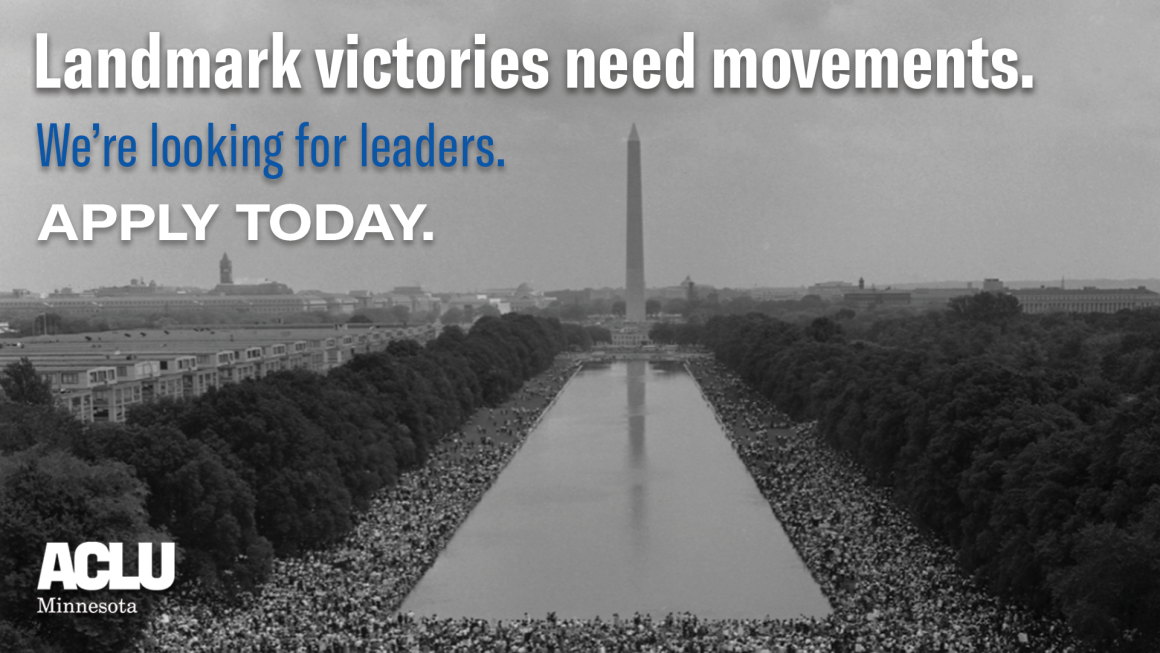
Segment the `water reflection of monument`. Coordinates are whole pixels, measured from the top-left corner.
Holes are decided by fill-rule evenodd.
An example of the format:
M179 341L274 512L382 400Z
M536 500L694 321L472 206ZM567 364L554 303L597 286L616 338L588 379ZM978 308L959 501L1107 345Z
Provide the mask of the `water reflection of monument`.
M629 360L627 365L628 423L629 427L630 465L634 470L643 467L645 455L644 445L646 402L646 379L648 362L644 360Z
M634 539L641 544L647 531L646 516L647 489L646 484L648 472L646 468L645 433L646 397L646 375L648 371L648 362L643 360L629 360L627 364L627 379L629 466L632 477L630 503L630 521Z

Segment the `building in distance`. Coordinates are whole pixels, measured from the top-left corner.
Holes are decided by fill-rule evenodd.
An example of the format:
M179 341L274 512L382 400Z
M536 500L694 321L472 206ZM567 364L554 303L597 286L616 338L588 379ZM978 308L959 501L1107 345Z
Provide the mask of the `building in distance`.
M357 325L300 325L201 327L115 331L31 337L0 342L0 367L28 358L41 376L50 382L58 403L84 422L123 422L131 405L163 398L198 397L213 388L286 370L301 369L324 373L349 361L354 355L383 350L394 340L412 339L424 342L438 334L431 325L365 324Z
M979 293L980 289L969 282L967 287L933 288L915 288L910 290L911 296L911 304L920 307L946 307L949 301L955 298L963 296L972 296Z
M858 289L854 284L842 281L827 281L814 284L808 287L806 294L810 295L814 295L820 298L824 301L833 302L838 302L843 301L846 293L853 292Z
M759 287L750 289L747 293L750 298L758 302L765 302L796 301L811 293L804 287ZM838 295L836 299L831 299L828 301L841 301L841 295Z
M1102 289L1089 286L1079 289L1051 288L1047 287L1011 290L1010 293L1018 299L1024 313L1035 314L1055 312L1078 313L1115 313L1121 310L1135 310L1160 307L1160 294L1150 290L1143 286L1127 289Z
M533 309L543 309L548 307L556 301L555 297L545 296L543 292L535 290L531 285L525 282L514 289L493 289L487 291L488 298L507 305L508 310L518 312Z
M857 290L845 292L842 299L845 303L860 309L866 309L881 306L911 306L911 292L901 290L893 290L889 287L880 291L873 287L869 289L865 289L864 278L859 278Z
M307 312L327 312L338 315L352 313L357 303L355 299L340 294L315 292L297 294L286 284L268 280L235 283L232 261L224 254L219 264L219 284L207 292L189 288L166 287L133 278L127 286L112 286L78 292L69 287L55 290L46 297L37 297L27 293L14 293L7 297L0 297L0 314L7 316L24 312L94 315L111 312L168 313L181 311L220 310L269 315L279 315Z

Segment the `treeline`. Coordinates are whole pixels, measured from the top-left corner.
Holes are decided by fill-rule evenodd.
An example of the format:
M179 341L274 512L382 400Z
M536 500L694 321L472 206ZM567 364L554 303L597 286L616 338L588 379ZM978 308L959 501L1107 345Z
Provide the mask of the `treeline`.
M422 464L440 437L460 427L478 407L500 403L531 377L547 369L568 343L568 333L557 321L515 314L478 320L468 333L452 325L424 347L412 341L393 341L385 352L362 355L325 375L295 370L219 388L193 400L155 402L133 408L126 424L83 425L53 408L51 394L28 363L12 366L0 376L0 403L0 486L0 650L120 650L139 633L151 603L147 593L117 592L115 597L86 594L84 600L136 600L143 612L137 616L36 615L37 597L75 598L60 590L35 592L46 541L177 541L178 585L222 595L255 588L268 575L273 555L292 555L336 541L350 529L355 511L366 508L376 490L395 481L400 471Z
M862 323L856 333L826 316L800 326L759 315L714 317L701 328L699 341L796 420L819 420L820 431L834 446L850 454L872 479L890 488L917 521L956 548L961 565L994 591L1064 615L1075 632L1098 649L1154 650L1160 640L1160 311L1142 311L1103 315L1020 315L1014 300L984 294L955 302L950 311Z
M721 315L743 315L755 312L785 319L794 319L802 317L814 318L826 313L833 306L816 295L807 295L799 299L789 300L755 300L744 290L721 289L705 293L705 297L658 299L654 298L646 300L646 314L651 317L659 315L666 320L678 315L686 321L699 324L714 316ZM618 297L612 299L590 298L590 291L561 290L548 293L559 298L551 306L541 309L524 309L529 312L544 317L554 317L569 321L582 321L587 318L611 315L621 316L625 314L625 301ZM916 311L904 306L903 312L910 313Z

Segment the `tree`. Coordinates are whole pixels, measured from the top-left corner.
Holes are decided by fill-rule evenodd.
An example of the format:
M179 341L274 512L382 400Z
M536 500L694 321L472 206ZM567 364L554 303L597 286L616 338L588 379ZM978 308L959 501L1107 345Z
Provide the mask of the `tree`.
M392 316L396 321L405 325L407 324L410 318L410 308L404 305L397 305L390 308Z
M75 440L72 448L75 453L89 460L113 460L131 465L136 476L150 488L145 505L152 527L165 529L177 539L182 553L181 574L200 579L204 588L232 590L239 589L252 590L268 573L272 558L272 549L268 541L257 534L254 514L255 500L250 487L205 443L187 437L173 425L165 424L149 428L108 424L94 426Z
M573 323L562 324L563 331L567 339L568 347L585 351L591 349L593 342L590 334L583 326Z
M457 307L451 307L440 316L440 320L443 324L452 325L464 322L464 311Z
M1134 537L1111 524L1087 527L1079 535L1073 553L1079 563L1054 574L1052 581L1057 599L1074 630L1089 641L1111 644L1126 630L1133 627L1146 629L1148 638L1155 637L1159 628L1155 619L1160 610L1160 547L1154 540Z
M56 407L7 401L0 404L0 636L0 649L38 652L127 650L146 619L151 597L119 592L111 599L133 599L141 605L142 615L37 615L35 586L46 542L151 542L177 540L178 584L197 578L206 594L258 585L267 572L274 551L289 555L336 541L351 528L353 511L367 509L376 490L394 483L400 470L420 465L442 435L458 430L477 407L501 403L531 377L547 369L566 345L587 346L594 331L582 326L520 314L481 317L467 333L452 324L425 346L411 340L393 340L384 351L358 355L324 375L302 370L282 371L258 379L227 385L192 399L154 401L134 406L126 424L84 425ZM136 547L126 546L126 573L136 573ZM29 366L19 366L18 378L39 380ZM105 593L93 593L86 600L110 600Z
M673 342L675 338L675 330L672 324L668 322L657 322L650 328L648 336L650 341L662 344L669 344Z
M725 304L724 309L726 312L734 314L747 314L756 311L758 303L749 295L742 295L732 299Z
M611 343L612 341L611 333L607 328L596 326L586 326L585 329L588 332L593 343Z
M6 366L0 376L0 387L9 400L18 403L36 405L51 405L54 401L50 382L46 379L42 379L31 362L26 356L17 361Z
M818 342L827 342L843 334L842 327L828 317L819 317L812 321L806 331L806 335Z
M1017 298L1013 295L1006 293L983 292L973 295L965 295L952 298L948 303L948 307L955 316L971 321L998 324L1004 323L1021 313L1021 308Z
M810 307L820 307L825 305L825 301L818 295L814 294L808 294L800 298L799 303L802 308Z
M689 306L689 302L685 299L671 299L663 305L663 312L670 315L685 314Z
M499 317L501 314L499 309L495 305L487 304L482 306L475 312L482 317L488 316L495 317Z
M648 299L645 306L646 310L646 315L652 316L658 314L661 310L662 306L660 301L656 299Z
M690 346L699 344L703 329L702 325L696 322L691 321L686 323L677 325L674 330L674 343L683 346Z
M585 319L586 313L583 307L578 304L569 304L560 308L559 317L561 320L572 321L581 321Z
M626 312L626 303L622 300L617 300L612 303L611 308L611 314L619 316L624 316Z
M956 549L959 564L995 593L1026 601L1035 609L1063 614L1091 650L1152 651L1160 637L1160 444L1157 439L1160 410L1160 311L1102 315L1021 315L1014 297L986 294L952 300L949 310L918 315L869 313L840 325L858 336L847 343L838 336L840 314L825 319L799 310L794 324L755 314L712 317L702 327L699 342L793 419L815 419L825 441L852 459L873 481L888 487L917 523Z
M395 321L395 317L389 308L366 308L360 310L358 314L353 317L364 316L372 323L390 323ZM353 318L349 322L358 323Z
M0 455L24 450L37 445L46 445L52 447L67 447L68 443L74 441L83 430L82 424L61 407L53 405L29 404L0 401Z
M38 448L0 459L0 573L0 618L19 628L40 626L40 636L68 651L107 651L126 650L145 623L152 603L148 592L103 590L83 593L83 600L104 602L131 601L137 604L137 614L37 614L37 598L55 597L66 602L81 598L55 584L53 590L36 590L46 542L68 542L72 548L83 542L161 542L169 539L147 525L143 503L146 491L128 465L112 462L87 463L65 452ZM126 574L137 575L137 546L126 545L123 549Z
M371 318L364 314L360 313L351 316L348 320L348 324L367 324L372 323Z

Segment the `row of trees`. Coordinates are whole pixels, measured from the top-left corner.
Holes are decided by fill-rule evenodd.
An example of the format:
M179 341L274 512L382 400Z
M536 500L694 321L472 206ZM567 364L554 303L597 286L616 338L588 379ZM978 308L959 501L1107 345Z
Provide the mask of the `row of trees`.
M704 297L658 299L653 298L646 300L646 315L651 316L680 316L687 321L702 323L713 316L724 315L743 315L755 312L777 317L794 319L801 316L817 317L827 312L831 306L816 295L807 295L795 300L755 300L744 291L724 289L709 293ZM615 315L624 316L626 303L619 297L611 299L589 299L587 291L565 291L548 293L560 297L556 302L538 312L541 317L556 317L562 320L581 321L592 316ZM904 307L903 312L915 312L909 307Z
M22 335L65 334L158 328L186 325L222 325L278 322L291 324L326 324L346 322L357 323L431 324L437 320L444 324L469 324L481 317L499 317L500 310L492 305L452 307L440 314L435 311L413 311L404 304L388 307L359 309L351 316L339 316L320 311L273 316L230 309L208 309L194 310L182 308L159 311L117 311L92 315L21 310L0 317L9 321L12 330ZM830 306L813 294L799 300L759 301L737 291L726 291L735 295L720 299L716 292L705 298L647 299L646 305L647 316L678 315L697 324L717 315L742 315L755 312L785 319L813 318L825 313ZM625 315L626 305L621 298L589 300L585 292L557 291L563 298L544 308L525 308L521 312L543 318L581 323L591 316ZM913 312L917 309L903 308L902 312Z
M107 616L53 615L51 627L36 614L36 597L65 596L60 592L34 592L46 541L177 541L179 553L178 587L195 581L202 590L226 595L261 584L275 555L292 555L333 542L349 530L354 511L365 508L376 490L395 481L400 471L423 463L437 439L459 427L478 407L500 403L530 377L548 368L556 354L579 336L557 322L521 315L479 319L468 333L452 325L424 347L410 340L391 343L385 352L363 355L325 375L293 370L217 389L193 400L156 402L134 408L126 424L83 425L53 409L51 395L28 364L9 367L0 382L6 398L0 404L0 576L5 579L0 595L0 649L119 650L137 634L149 607L149 596L116 596L139 601L143 613L111 620Z
M1128 642L1146 651L1160 639L1160 311L1143 311L1114 314L1023 316L1011 300L986 294L960 300L949 312L844 324L826 317L795 325L756 314L713 318L701 329L699 341L796 420L818 419L821 432L834 446L850 454L872 479L895 490L895 495L920 523L956 548L962 565L995 591L1065 615L1076 632L1102 650Z

